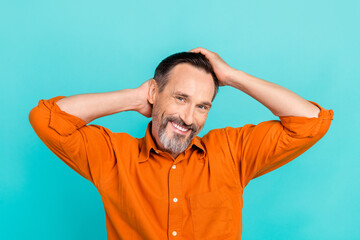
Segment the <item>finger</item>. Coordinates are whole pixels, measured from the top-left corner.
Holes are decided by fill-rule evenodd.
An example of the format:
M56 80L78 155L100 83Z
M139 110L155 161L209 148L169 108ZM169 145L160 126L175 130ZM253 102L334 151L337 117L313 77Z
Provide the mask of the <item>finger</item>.
M198 51L199 47L195 48L192 49L188 51L190 52L194 52Z
M197 52L197 53L201 52L202 53L209 52L209 51L201 47L196 47L198 48L195 48L189 51L192 52Z
M191 50L190 50L191 52L200 53L206 56L208 59L212 57L209 57L214 53L204 48L200 47L199 47Z

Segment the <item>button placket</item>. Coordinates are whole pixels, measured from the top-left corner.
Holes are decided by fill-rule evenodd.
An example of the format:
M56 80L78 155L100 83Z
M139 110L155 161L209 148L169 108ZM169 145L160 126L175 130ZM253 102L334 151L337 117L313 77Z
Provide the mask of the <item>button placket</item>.
M169 197L168 195L169 203L169 219L168 223L169 237L170 239L174 238L175 239L180 237L182 235L180 234L182 227L182 212L181 201L179 201L179 200L182 195L182 190L181 185L182 183L181 172L179 168L180 167L175 164L173 164L170 169L169 174Z

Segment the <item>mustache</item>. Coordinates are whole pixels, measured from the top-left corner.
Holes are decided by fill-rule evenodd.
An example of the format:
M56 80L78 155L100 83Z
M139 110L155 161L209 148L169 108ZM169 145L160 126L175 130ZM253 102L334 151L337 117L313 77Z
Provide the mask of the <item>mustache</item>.
M181 126L182 127L192 130L193 132L197 132L199 128L194 124L189 125L185 124L185 122L179 118L172 116L168 117L167 116L164 120L164 124L166 125L169 121L174 122L176 124Z

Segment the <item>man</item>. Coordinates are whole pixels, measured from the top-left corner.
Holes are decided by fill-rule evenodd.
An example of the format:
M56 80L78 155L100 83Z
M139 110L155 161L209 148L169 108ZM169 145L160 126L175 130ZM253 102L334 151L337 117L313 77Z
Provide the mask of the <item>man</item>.
M82 94L68 97L60 96L45 100L40 100L38 105L32 109L29 115L30 123L40 138L56 155L73 169L94 184L101 195L105 210L108 239L241 239L242 225L241 219L243 190L250 180L276 169L294 159L307 150L323 137L329 129L334 111L325 109L316 103L304 99L287 89L230 67L217 53L199 47L186 52L174 54L163 60L156 69L154 78L150 79L137 88L104 93ZM259 101L281 119L262 122L257 125L249 124L237 128L229 127L212 130L201 138L197 136L203 127L219 86L232 86L244 92ZM101 126L86 124L97 118L128 110L136 111L147 117L152 117L143 138L137 139L125 133L115 133ZM237 103L232 106L237 111Z

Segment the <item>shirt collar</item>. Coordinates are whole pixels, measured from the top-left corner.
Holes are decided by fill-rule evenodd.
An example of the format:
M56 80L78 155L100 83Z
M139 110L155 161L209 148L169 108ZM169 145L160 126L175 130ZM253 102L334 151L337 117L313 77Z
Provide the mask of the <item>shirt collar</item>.
M156 152L161 150L158 150L154 140L152 136L151 131L152 121L150 121L147 126L146 132L144 137L141 140L140 152L139 155L138 162L142 162L147 161L150 155L150 151ZM204 157L206 152L204 147L202 144L201 139L199 136L195 136L192 140L188 147L186 151L194 146L198 148L199 149L201 153L201 157L200 158Z

